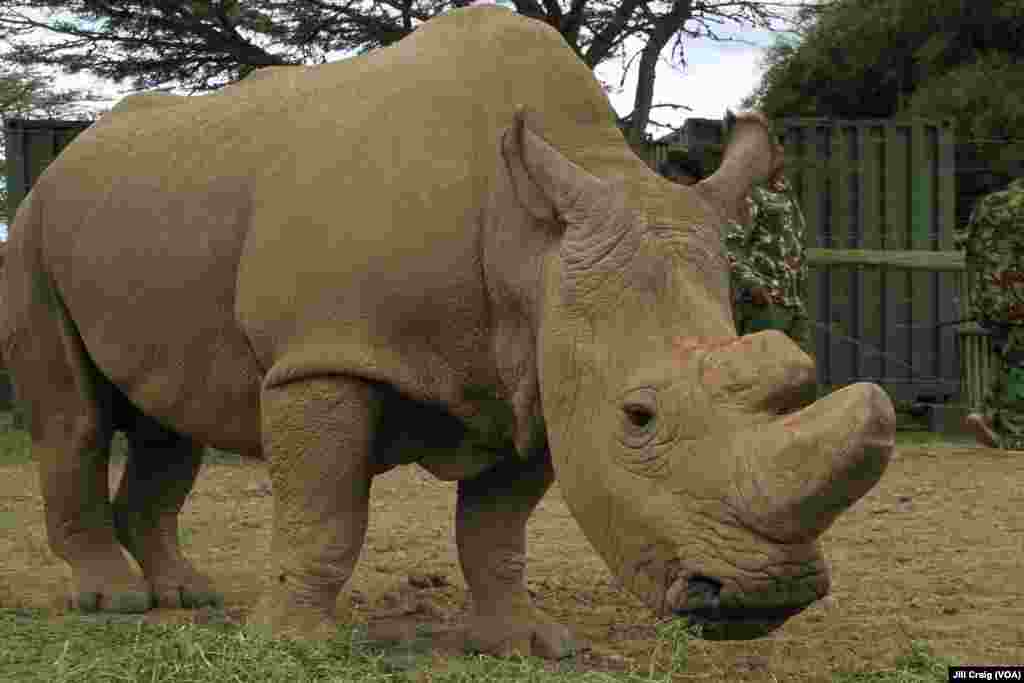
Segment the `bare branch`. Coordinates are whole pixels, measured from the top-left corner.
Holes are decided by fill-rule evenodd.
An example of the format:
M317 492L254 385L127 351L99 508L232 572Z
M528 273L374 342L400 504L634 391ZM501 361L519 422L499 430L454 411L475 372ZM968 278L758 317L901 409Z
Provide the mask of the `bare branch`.
M0 0L0 44L7 46L1 56L15 64L44 66L74 73L83 72L120 82L128 80L134 89L175 88L194 93L215 89L263 66L324 62L333 53L357 53L392 44L410 34L423 22L470 0L157 0ZM674 39L671 51L663 57L674 67L685 64L683 48L687 39L700 37L729 42L748 42L722 31L726 25L771 28L778 24L794 26L793 13L818 6L811 2L793 4L777 0L514 0L519 12L552 25L591 69L613 58L622 58L627 71L640 61L640 88L637 103L646 101L649 112L654 83L654 69L666 45ZM641 50L625 49L632 37L642 42ZM646 125L646 115L638 115L634 123L641 131Z

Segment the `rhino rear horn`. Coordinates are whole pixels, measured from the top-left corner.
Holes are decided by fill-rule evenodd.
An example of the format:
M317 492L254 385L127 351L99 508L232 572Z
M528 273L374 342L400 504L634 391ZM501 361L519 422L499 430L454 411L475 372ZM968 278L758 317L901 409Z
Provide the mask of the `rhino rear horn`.
M718 208L726 217L734 218L741 214L739 207L754 186L763 184L775 178L782 172L783 154L781 146L773 139L768 120L759 112L747 111L736 114L728 110L722 124L727 140L721 163L715 173L695 186L699 193Z

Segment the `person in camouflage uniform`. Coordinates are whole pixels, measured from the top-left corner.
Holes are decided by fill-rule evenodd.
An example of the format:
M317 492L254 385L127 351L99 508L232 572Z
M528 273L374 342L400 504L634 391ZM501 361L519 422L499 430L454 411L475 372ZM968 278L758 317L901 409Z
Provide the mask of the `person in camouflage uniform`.
M971 309L967 314L989 331L993 349L999 360L992 364L989 386L979 412L968 415L966 422L981 443L994 448L1024 449L1024 177L1014 181L1004 190L987 195L975 206L966 229L956 235L956 248L964 249L971 295Z
M733 308L739 335L767 329L777 329L787 333L807 354L812 355L810 327L806 311L807 270L804 255L805 220L793 192L782 176L770 186L755 187L747 199L747 214L741 221L731 221L723 238L732 268Z
M807 270L804 258L805 221L794 194L782 174L769 186L755 187L747 198L740 220L731 220L722 236L731 268L731 284L734 320L741 335L768 329L777 329L786 333L807 353L812 356L812 338L805 305L806 297ZM703 169L697 160L678 150L673 150L659 168L659 172L668 179L686 185L693 184L704 178Z

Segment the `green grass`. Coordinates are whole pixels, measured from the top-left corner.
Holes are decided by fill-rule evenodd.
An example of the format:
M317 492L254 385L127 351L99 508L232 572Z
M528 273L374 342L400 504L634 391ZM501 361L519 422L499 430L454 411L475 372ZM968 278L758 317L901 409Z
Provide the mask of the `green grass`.
M923 447L943 445L948 445L950 442L948 438L943 435L924 430L901 430L896 432L896 445L903 447Z
M911 641L910 651L898 658L894 669L876 672L842 673L834 675L833 683L928 683L948 680L948 667L957 664L950 659L933 655L927 644L921 641Z
M31 441L27 432L13 428L13 413L3 410L0 414L0 466L20 464L31 461Z
M333 641L313 644L268 637L256 631L222 622L203 625L154 626L138 623L137 617L103 618L80 616L49 618L43 611L0 609L0 683L87 683L145 681L149 683L304 682L413 682L460 683L498 681L517 683L667 683L687 670L688 632L674 623L660 628L654 654L659 670L621 672L583 671L570 661L554 665L532 658L497 659L485 656L456 657L439 664L422 647L380 649L362 639L361 629L341 630ZM926 645L916 641L894 669L880 672L835 674L834 683L919 683L945 681L948 662L932 655Z

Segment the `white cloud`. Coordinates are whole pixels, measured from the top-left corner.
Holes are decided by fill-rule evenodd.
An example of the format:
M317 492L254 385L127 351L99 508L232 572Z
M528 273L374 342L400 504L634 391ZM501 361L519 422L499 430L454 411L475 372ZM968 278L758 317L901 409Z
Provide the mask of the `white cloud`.
M664 58L658 64L655 85L654 104L668 103L690 107L691 111L664 108L652 111L652 117L662 123L678 127L687 117L720 118L727 108L738 108L740 101L756 87L762 72L759 64L763 48L737 43L723 43L702 39L683 44L688 64L684 67L670 65ZM622 94L610 94L612 104L619 115L626 115L632 110L638 70L635 61L632 69L627 73ZM617 85L621 78L621 62L603 63L597 70L598 75L607 82ZM648 130L657 137L669 131L653 127ZM667 47L663 55L670 53Z

